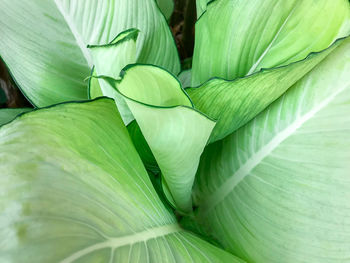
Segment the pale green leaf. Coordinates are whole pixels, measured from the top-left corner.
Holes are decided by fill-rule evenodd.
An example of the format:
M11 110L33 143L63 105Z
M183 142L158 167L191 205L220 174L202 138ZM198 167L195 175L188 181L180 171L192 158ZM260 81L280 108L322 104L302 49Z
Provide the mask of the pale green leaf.
M126 65L135 63L137 61L136 52L136 42L139 32L137 29L129 29L121 33L113 40L109 44L101 45L92 45L88 46L91 53L93 62L95 66L92 72L92 76L89 82L89 94L90 98L97 97L103 95L114 99L124 122L127 126L134 119L123 98L116 90L103 80L100 81L96 76L100 75L102 76L106 76L117 79L119 76L121 71Z
M87 98L86 84L83 80L89 75L92 64L91 54L86 47L89 44L107 44L119 33L130 28L136 28L140 30L140 36L137 45L137 56L140 62L155 64L163 67L177 74L180 68L177 51L170 31L165 19L154 0L100 0L30 0L26 1L14 0L12 1L0 1L0 54L6 63L19 86L32 103L39 107L63 101L83 99Z
M203 154L195 186L195 203L199 206L196 219L208 229L210 234L228 250L250 262L346 262L350 257L350 179L349 175L350 163L350 40L347 40L322 62L274 103L250 122L228 137L209 146Z
M174 8L174 0L156 0L159 7L162 12L167 20L169 20L173 12Z
M93 67L91 73L91 77L89 78L88 85L88 97L89 99L93 99L104 96L100 85L99 80L97 77L97 73L96 72L95 67Z
M87 47L90 51L97 75L105 75L114 78L118 78L122 69L127 65L135 63L137 59L136 56L136 41L139 33L139 29L129 29L121 33L113 40L110 43L101 45L88 45Z
M260 72L243 78L239 78L232 81L216 78L206 82L202 85L195 88L186 89L197 109L218 121L209 140L213 142L223 138L248 122L275 100L280 97L283 93L332 52L341 43L346 40L341 39L325 50L319 53L312 53L304 60L293 63L289 65L260 71Z
M188 69L183 71L178 75L178 79L179 79L181 83L184 88L192 86L191 85L191 78L192 70L190 69Z
M122 79L116 82L110 81L111 86L115 86L125 99L129 108L136 120L158 164L161 171L163 180L165 180L177 208L180 212L188 213L192 210L191 191L200 156L208 140L215 123L193 108L192 103L182 88L180 82L168 72L160 68L149 65L130 65L123 70Z
M32 110L31 108L3 108L5 109L0 109L0 126L5 124L11 121L18 115L25 112Z
M180 228L174 216L164 206L158 197L134 148L123 123L112 100L103 98L91 102L79 103L68 103L27 113L19 117L14 121L0 128L0 261L22 263L30 262L43 263L52 262L73 263L119 262L242 262L230 254L208 243L197 236Z
M206 9L208 1L209 2L211 1L209 0L196 0L196 7L197 17L199 18L203 13Z
M152 152L143 135L137 122L134 119L127 127L130 136L138 153L144 164L147 170L153 171L153 172L157 173L159 172L159 168L157 163Z
M281 0L214 0L209 3L205 13L201 16L196 25L196 36L192 72L192 85L197 86L212 77L221 77L227 79L233 79L251 74L263 68L270 68L289 64L303 59L312 52L318 52L326 48L338 38L350 35L350 5L348 0L291 0L287 1ZM199 2L204 4L205 0Z

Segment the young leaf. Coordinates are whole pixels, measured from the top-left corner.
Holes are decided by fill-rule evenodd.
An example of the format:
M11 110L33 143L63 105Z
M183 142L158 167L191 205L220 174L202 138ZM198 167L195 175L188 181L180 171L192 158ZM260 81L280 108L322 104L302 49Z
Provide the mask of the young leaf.
M121 95L112 87L102 79L95 78L100 75L111 77L117 79L119 76L121 71L126 65L135 63L137 61L136 52L136 42L139 32L137 29L129 29L121 33L112 41L108 44L104 45L92 45L88 46L91 52L94 65L91 77L89 81L89 95L91 99L100 96L106 96L114 99L125 125L128 125L134 118Z
M196 25L196 39L193 59L192 86L197 86L212 77L219 77L227 79L232 79L249 75L262 69L285 65L303 59L312 52L317 52L326 48L338 38L350 35L350 5L348 0L292 0L288 1L278 0L214 0L209 3L205 12L198 21Z
M5 109L0 109L0 126L1 126L11 121L18 115L25 112L32 110L31 108L3 108Z
M108 44L98 45L88 45L87 47L90 51L97 75L105 75L114 78L118 78L122 69L127 65L135 63L137 58L136 55L136 41L139 33L139 29L129 29L121 33Z
M196 220L209 228L211 233L227 250L236 254L249 262L323 262L346 261L350 256L349 244L350 236L350 194L348 190L350 186L349 174L350 166L350 121L349 117L350 107L350 39L346 41L312 71L263 112L245 126L223 140L210 145L205 152L201 161L195 186L195 203L199 206Z
M121 80L116 82L110 82L111 86L116 87L123 96L128 106L136 120L157 162L162 173L162 177L165 181L167 185L178 210L184 213L190 213L192 209L192 204L191 197L193 182L198 165L200 156L208 140L215 123L204 115L193 108L192 103L182 88L180 82L172 75L168 72L160 68L148 65L137 65L130 65L123 70Z
M141 32L137 47L139 61L159 65L177 74L180 68L178 56L172 35L164 18L154 0L106 0L102 1L92 0L50 0L46 1L34 0L23 1L19 0L0 1L0 33L2 37L0 43L0 54L8 66L14 78L22 90L31 102L37 106L44 106L63 101L83 99L87 97L84 79L88 76L92 65L91 56L85 45L90 44L107 44L119 33L130 28L138 28Z
M341 43L346 39L340 39L329 48L319 53L312 53L304 60L293 63L289 65L260 71L260 72L246 77L237 79L230 81L218 78L211 79L199 87L186 89L197 109L198 109L217 121L216 125L209 141L213 142L222 139L236 130L248 122L275 100L280 97L283 93L313 68L332 52Z
M208 243L197 236L180 228L174 216L165 208L154 190L140 159L135 150L112 100L104 98L91 102L83 103L68 103L27 113L21 116L11 123L0 128L0 190L1 194L0 203L0 262L60 262L64 263L77 262L234 262L242 262L230 254Z

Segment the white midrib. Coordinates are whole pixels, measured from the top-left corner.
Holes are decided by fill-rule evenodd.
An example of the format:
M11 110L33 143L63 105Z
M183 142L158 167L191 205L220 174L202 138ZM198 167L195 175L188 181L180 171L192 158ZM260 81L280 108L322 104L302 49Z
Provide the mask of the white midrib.
M202 202L203 206L202 211L198 214L202 215L207 214L221 202L225 199L225 197L233 191L233 190L256 166L276 148L286 139L291 135L306 122L314 116L318 112L328 105L336 96L349 87L350 84L345 84L344 88L340 89L308 112L296 120L290 125L282 131L276 135L273 139L250 157L235 173L222 183L220 187L216 189L214 193L210 195L207 199Z
M167 235L177 232L183 231L178 224L169 224L171 225L166 225L154 228L149 229L142 232L136 233L131 235L115 238L111 238L103 242L99 243L93 245L80 250L59 262L62 263L69 263L73 262L78 259L95 251L105 248L114 248L121 247L126 245L133 244L140 242L145 242L148 240Z
M252 66L246 75L249 75L253 73L261 62L262 60L266 55L271 48L274 43L285 26L291 16L294 12L296 8L297 7L294 7L283 23L282 25L270 43L259 58Z
M54 0L55 3L60 12L64 18L73 35L74 36L78 46L79 46L82 52L87 63L90 68L93 66L92 59L89 51L86 46L86 42L85 44L81 35L76 28L76 27L72 19L71 18L64 10L61 0Z

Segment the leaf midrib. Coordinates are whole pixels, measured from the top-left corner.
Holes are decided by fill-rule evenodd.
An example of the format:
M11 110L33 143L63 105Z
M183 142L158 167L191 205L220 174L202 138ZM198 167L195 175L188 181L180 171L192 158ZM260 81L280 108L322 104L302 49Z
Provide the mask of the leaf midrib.
M78 259L95 251L105 248L116 248L140 242L145 242L151 239L154 239L159 237L163 237L170 234L175 233L182 231L181 227L177 224L168 224L170 225L165 225L153 228L140 232L125 236L114 238L110 238L104 241L90 246L82 249L63 259L60 263L69 263L73 262Z
M291 11L290 13L284 21L283 23L274 37L270 43L259 58L258 59L252 66L249 70L246 76L250 75L255 72L256 68L260 65L261 62L273 45L279 36L282 31L289 20L291 16L294 12L296 8L296 5Z
M305 123L309 120L316 114L328 105L334 99L342 92L349 88L349 84L345 84L344 87L335 92L331 96L327 97L324 101L318 104L312 109L296 120L290 125L280 132L271 140L255 153L231 176L226 179L207 199L203 200L202 204L202 208L199 214L204 215L202 214L207 214L225 199L234 189L240 182L244 180L247 175L257 166L259 165L262 160L266 157L275 149L285 140L290 136Z
M88 66L89 66L91 69L93 65L91 56L89 51L86 46L86 44L83 40L82 36L81 35L78 31L75 24L69 15L65 13L62 3L60 0L54 0L55 3L59 11L62 15L67 24L71 31L86 61Z

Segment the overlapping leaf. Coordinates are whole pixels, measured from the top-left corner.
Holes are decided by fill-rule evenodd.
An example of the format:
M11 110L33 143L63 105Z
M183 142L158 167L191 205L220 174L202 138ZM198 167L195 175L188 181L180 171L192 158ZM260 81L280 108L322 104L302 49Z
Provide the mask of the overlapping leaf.
M176 222L175 217L166 210L153 188L141 161L134 148L123 123L112 100L103 98L92 102L63 104L25 114L8 124L0 128L0 193L0 262L65 262L216 262L242 262L230 254L204 241L197 236L180 228Z
M305 58L309 53L321 51L326 48L336 39L350 34L350 5L348 0L321 0L317 1L311 0L293 0L289 1L279 0L269 0L265 1L257 0L216 0L209 3L205 12L196 24L196 38L193 61L192 80L192 85L197 86L212 77L221 77L227 79L232 79L245 76L258 71L263 68L270 68L289 64ZM206 1L198 1L204 5Z
M89 98L95 98L101 96L106 96L114 99L124 122L127 125L134 119L123 98L116 90L103 80L96 78L97 75L106 76L117 79L119 76L122 69L129 64L135 63L137 59L136 54L136 42L139 32L137 29L129 29L121 33L112 41L108 44L104 45L94 45L88 46L91 52L94 65L92 76L89 81Z
M211 1L209 0L196 0L196 7L197 17L199 18L203 13L206 9L208 1L209 2Z
M201 161L195 188L195 202L199 207L196 219L208 229L209 233L227 249L250 262L338 262L347 261L350 256L350 196L349 192L350 124L349 114L350 110L350 41L347 40L305 77L290 89L285 94L249 123L223 140L210 145L206 150Z
M191 98L197 109L198 109L217 121L217 123L209 141L213 142L223 138L248 122L264 109L272 102L278 98L289 88L326 57L345 40L341 39L325 50L319 53L314 53L310 55L304 60L296 62L286 66L265 70L247 77L229 81L219 78L215 78L206 82L202 85L194 88L190 88L186 90Z
M158 5L160 9L164 15L166 19L170 19L171 16L173 12L174 8L174 0L156 0Z
M111 79L101 78L117 89L119 93L123 96L129 108L136 120L160 168L164 180L163 185L167 190L169 201L173 200L176 207L180 212L187 213L192 211L191 191L200 156L216 123L194 109L192 103L182 88L180 82L168 72L160 68L148 65L136 65L127 66L122 73L122 78L119 82Z
M9 122L15 118L18 115L25 112L32 110L31 108L7 108L3 109L0 109L0 126L1 126Z
M189 87L191 86L191 82L192 70L190 69L189 69L182 71L178 76L178 78L182 84L182 85L184 88Z
M137 45L137 56L140 62L145 62L159 65L177 74L180 68L176 48L166 21L154 0L107 0L103 1L95 0L50 0L46 1L34 0L23 1L19 0L0 2L0 53L18 84L30 101L37 106L44 106L63 101L83 99L87 98L85 78L90 75L90 68L92 64L91 56L85 45L92 44L107 44L119 33L130 28L136 28L140 30L140 36Z

